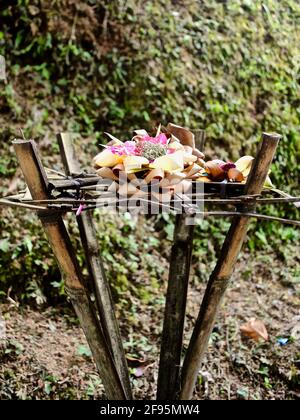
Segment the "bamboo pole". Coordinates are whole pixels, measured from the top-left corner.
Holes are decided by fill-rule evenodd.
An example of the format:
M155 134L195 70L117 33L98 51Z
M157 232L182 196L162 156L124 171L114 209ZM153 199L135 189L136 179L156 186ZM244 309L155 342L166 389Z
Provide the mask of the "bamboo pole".
M218 260L215 268L210 277L196 322L183 365L182 374L180 399L183 400L191 399L194 387L202 361L214 323L217 312L228 285L236 261L246 236L248 226L249 216L239 216L234 218L223 245L220 256ZM245 194L260 194L270 167L279 140L281 136L277 134L272 134L264 133L261 145L258 151L250 174L246 185ZM251 212L254 208L256 204L244 204L237 210L243 212Z
M186 306L193 242L194 224L188 224L188 220L192 217L184 212L183 214L176 214L173 244L171 252L169 274L162 334L157 391L157 400L174 400L179 390L179 376L182 346L184 325ZM205 135L205 130L193 130L196 145L201 151L204 147Z
M53 211L40 211L38 214L65 281L66 290L70 298L85 334L93 355L107 394L108 398L122 400L127 399L111 354L104 335L98 320L94 312L89 298L83 285L83 278L67 231L60 213ZM46 174L39 157L34 141L30 140L15 140L13 143L17 157L27 184L32 195L33 199L39 200L48 199L50 194L48 193L49 183Z
M171 253L168 285L166 299L165 311L161 344L157 396L157 400L174 400L178 391L181 354L186 304L192 249L194 225L186 225L186 219L192 217L185 214L176 215L174 236L174 240Z
M114 357L115 363L127 397L130 400L132 397L127 364L115 312L109 284L105 274L93 219L89 210L81 213L77 218L81 239L85 254L90 279L90 283L95 294L97 306L99 311L100 319L104 334ZM61 133L57 135L61 155L66 174L71 176L81 171L80 165L77 159L75 150L70 133Z

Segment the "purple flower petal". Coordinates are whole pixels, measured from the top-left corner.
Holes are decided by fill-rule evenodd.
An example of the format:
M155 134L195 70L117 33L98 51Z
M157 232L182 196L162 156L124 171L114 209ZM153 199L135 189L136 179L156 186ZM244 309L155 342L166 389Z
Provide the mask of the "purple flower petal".
M236 168L236 165L232 162L227 162L223 164L221 164L219 165L222 170L226 172L230 169L232 168Z
M85 207L85 205L81 203L78 208L76 212L76 217L80 216L80 215Z

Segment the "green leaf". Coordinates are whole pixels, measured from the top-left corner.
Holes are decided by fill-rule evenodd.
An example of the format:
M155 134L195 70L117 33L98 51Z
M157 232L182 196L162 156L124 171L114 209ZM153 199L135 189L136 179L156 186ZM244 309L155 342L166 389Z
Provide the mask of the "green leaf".
M29 237L25 237L24 239L24 243L29 253L31 253L32 249L33 249L33 245L30 238Z
M50 382L46 381L44 384L44 392L48 395L50 394L52 390L52 386Z
M90 347L88 347L84 345L79 345L77 349L77 354L81 356L85 356L90 357L92 356L92 354L89 348Z
M147 111L145 111L143 112L143 116L145 120L146 121L148 121L146 122L150 121L150 117Z
M164 230L167 235L167 239L171 241L172 239L173 241L174 231L174 226L173 224L169 224L164 227Z
M5 253L9 250L10 244L8 239L4 239L0 240L0 250L4 252Z

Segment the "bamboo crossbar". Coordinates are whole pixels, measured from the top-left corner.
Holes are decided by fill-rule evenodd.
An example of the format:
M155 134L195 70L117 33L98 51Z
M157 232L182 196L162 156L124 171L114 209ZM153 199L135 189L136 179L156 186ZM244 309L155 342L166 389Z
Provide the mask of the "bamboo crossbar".
M5 206L18 207L29 209L37 210L47 210L47 207L44 207L28 203L17 201L10 200L6 199L0 199L0 207L1 205Z
M63 214L69 212L76 212L79 205L83 203L86 207L82 209L82 212L96 209L107 208L107 203L98 203L94 200L71 200L67 199L63 200L56 199L42 200L22 200L18 201L5 199L0 199L0 205L30 209L38 211L40 210L52 212L51 210L59 211ZM243 215L254 218L278 222L295 226L300 226L300 221L296 220L283 218L274 216L251 212L225 211L198 211L190 206L190 211L186 211L188 215L196 215L199 217L233 217L239 215ZM253 201L257 204L268 204L272 203L277 204L300 202L300 197L293 197L291 198L259 199ZM228 199L208 199L203 202L209 204L219 204L234 205L244 203L244 200ZM160 203L160 207L168 210L175 214L178 214L178 208ZM154 203L150 200L140 198L141 201L151 204ZM117 200L109 204L123 203L121 200ZM45 204L47 207L40 206L37 204ZM122 201L127 202L127 197Z
M293 197L263 198L249 197L245 196L240 198L231 198L223 199L215 198L217 199L208 198L204 198L207 196L203 196L203 200L204 204L229 204L233 205L245 203L243 202L248 201L254 201L258 204L279 204L300 202L300 197ZM23 203L42 204L72 204L76 205L83 204L97 204L97 200L87 199L70 199L66 198L64 199L60 199L38 200L19 200ZM192 198L194 196L191 194ZM8 199L9 197L5 198Z

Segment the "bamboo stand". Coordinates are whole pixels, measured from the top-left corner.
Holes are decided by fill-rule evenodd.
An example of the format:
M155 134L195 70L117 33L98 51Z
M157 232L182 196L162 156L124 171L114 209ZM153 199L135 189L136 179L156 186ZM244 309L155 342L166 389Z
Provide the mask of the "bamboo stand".
M292 197L267 199L258 198L265 182L280 136L276 134L264 134L246 185L243 197L228 199L206 199L206 203L236 204L236 210L229 212L203 212L203 215L224 216L233 217L232 223L226 237L216 266L210 277L183 364L182 371L180 372L182 345L189 275L191 262L194 226L186 224L187 214L176 214L174 240L171 252L169 276L162 336L158 381L157 400L192 399L193 390L220 304L228 286L233 269L246 235L250 216L289 223L299 226L300 222L257 214L254 209L257 203L295 202L300 200ZM66 289L82 326L105 388L108 398L124 400L132 398L128 370L120 333L108 282L104 271L92 216L88 210L78 215L77 220L89 274L87 283L83 278L67 231L62 218L63 211L74 211L73 203L84 202L87 210L96 207L93 200L54 199L50 191L53 186L48 179L37 152L35 144L32 140L15 140L13 144L28 187L33 200L16 201L7 199L0 200L0 204L36 209L65 281ZM92 175L80 180L81 170L70 135L62 132L58 137L62 159L68 179L58 181L55 185L56 190L61 191L80 188L85 191L94 188L99 178ZM196 142L203 148L204 133L201 129L195 133ZM92 302L90 296L92 292L95 296L96 306Z

